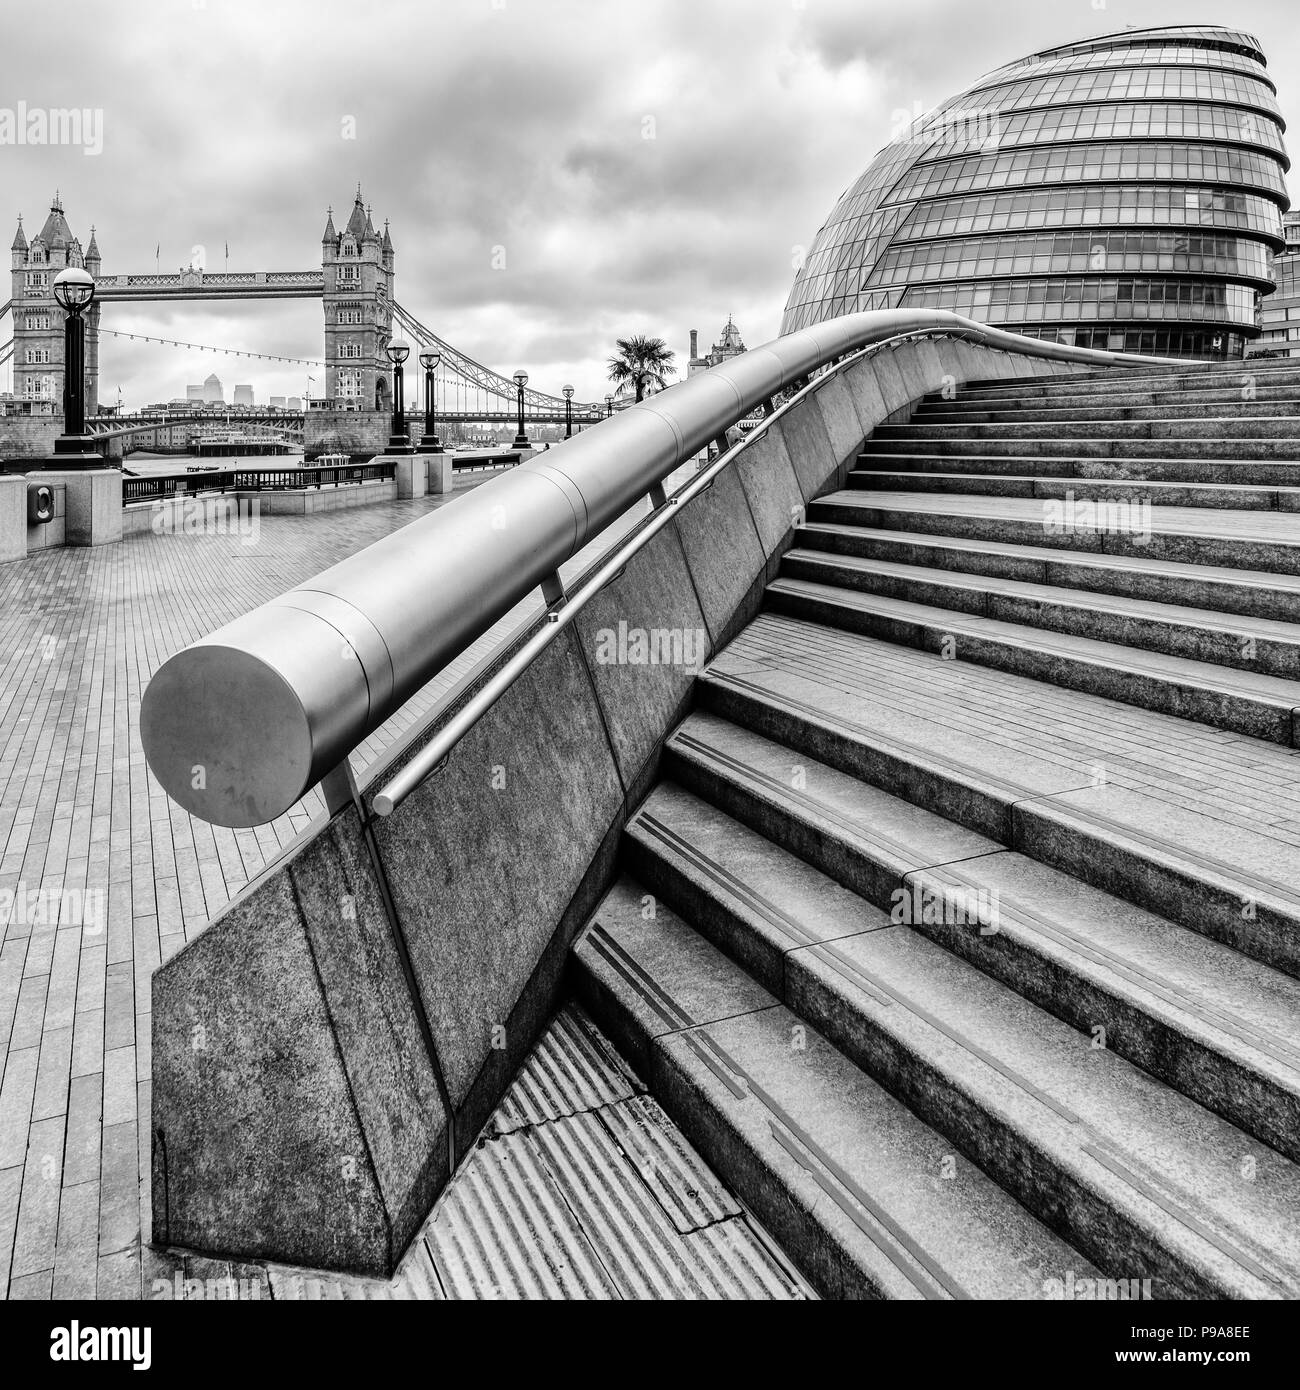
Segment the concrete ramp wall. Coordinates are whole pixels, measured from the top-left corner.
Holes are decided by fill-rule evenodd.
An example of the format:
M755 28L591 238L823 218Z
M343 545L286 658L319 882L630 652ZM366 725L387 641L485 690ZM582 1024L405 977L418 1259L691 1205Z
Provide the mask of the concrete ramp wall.
M1069 367L944 339L921 339L886 349L832 376L787 409L608 586L455 750L445 767L390 817L365 828L355 806L310 829L209 927L154 974L152 1230L155 1241L219 1254L370 1274L391 1273L449 1177L448 1099L459 1160L489 1115L555 1006L569 945L611 880L619 832L654 780L663 741L691 705L695 671L758 611L765 584L808 500L841 482L872 428L887 419L905 419L921 395L964 380L1064 372ZM371 778L371 788L427 742L446 710L420 726Z

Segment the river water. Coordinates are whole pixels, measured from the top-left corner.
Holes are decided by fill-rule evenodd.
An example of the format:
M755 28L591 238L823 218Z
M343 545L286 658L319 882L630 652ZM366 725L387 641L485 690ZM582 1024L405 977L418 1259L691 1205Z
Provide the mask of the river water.
M225 457L201 460L192 455L153 455L141 452L131 454L124 462L125 470L138 476L154 476L186 473L195 464L214 465L220 469L280 469L301 467L303 463L302 450L279 456L262 455Z

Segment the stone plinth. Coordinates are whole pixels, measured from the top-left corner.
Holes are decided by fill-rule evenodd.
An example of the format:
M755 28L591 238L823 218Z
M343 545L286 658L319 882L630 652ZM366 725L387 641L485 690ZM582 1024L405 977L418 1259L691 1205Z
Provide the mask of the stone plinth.
M0 476L0 563L25 558L27 551L26 497L27 493L26 480L19 476Z
M381 455L374 460L375 463L391 463L395 465L396 496L398 500L410 500L423 497L427 492L425 457L418 455Z
M451 453L443 452L422 455L427 465L427 491L431 494L444 494L452 491L454 484L454 471Z
M66 496L65 543L72 546L94 546L121 541L123 533L123 476L120 470L109 468L69 471L59 469L56 458L46 468L26 474L26 482L43 482L64 487Z

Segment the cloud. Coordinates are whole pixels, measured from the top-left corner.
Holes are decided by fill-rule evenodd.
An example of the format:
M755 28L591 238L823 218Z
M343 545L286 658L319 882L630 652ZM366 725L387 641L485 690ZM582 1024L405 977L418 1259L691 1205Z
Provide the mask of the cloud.
M1221 0L1184 0L1176 9L1158 0L1074 0L1049 6L1031 0L660 0L653 8L610 5L604 0L395 0L367 8L335 0L142 0L109 10L91 0L67 0L58 13L63 42L51 45L47 26L6 26L3 102L103 108L104 153L92 158L73 148L0 147L0 212L38 226L56 186L83 241L95 222L106 271L144 271L187 263L196 245L221 269L228 241L231 269L295 269L317 265L327 205L345 215L358 180L397 244L397 298L462 350L505 373L522 364L550 390L571 379L583 398L600 398L612 338L633 330L661 334L683 355L692 326L709 342L732 312L751 346L776 334L791 281L794 247L809 244L836 198L887 139L898 111L937 104L992 68L1049 44L1129 24L1225 22ZM314 359L323 347L319 304L105 308L105 325L207 343ZM306 371L104 340L102 379L134 405L179 395L202 364L228 381L253 380L260 396L301 393ZM1261 35L1286 105L1300 41L1283 0L1260 0L1230 17Z

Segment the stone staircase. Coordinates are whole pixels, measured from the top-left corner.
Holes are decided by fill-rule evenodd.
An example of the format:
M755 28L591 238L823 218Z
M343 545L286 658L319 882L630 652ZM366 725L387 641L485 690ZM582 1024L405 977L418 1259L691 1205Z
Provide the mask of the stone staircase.
M574 987L706 1157L825 1296L922 1298L1300 1297L1300 754L1300 368L1237 364L1176 371L1086 373L1047 381L991 381L921 403L910 423L878 427L843 489L813 502L768 590L764 610L699 677L694 709L668 741L659 780L623 833L618 879L573 951Z

